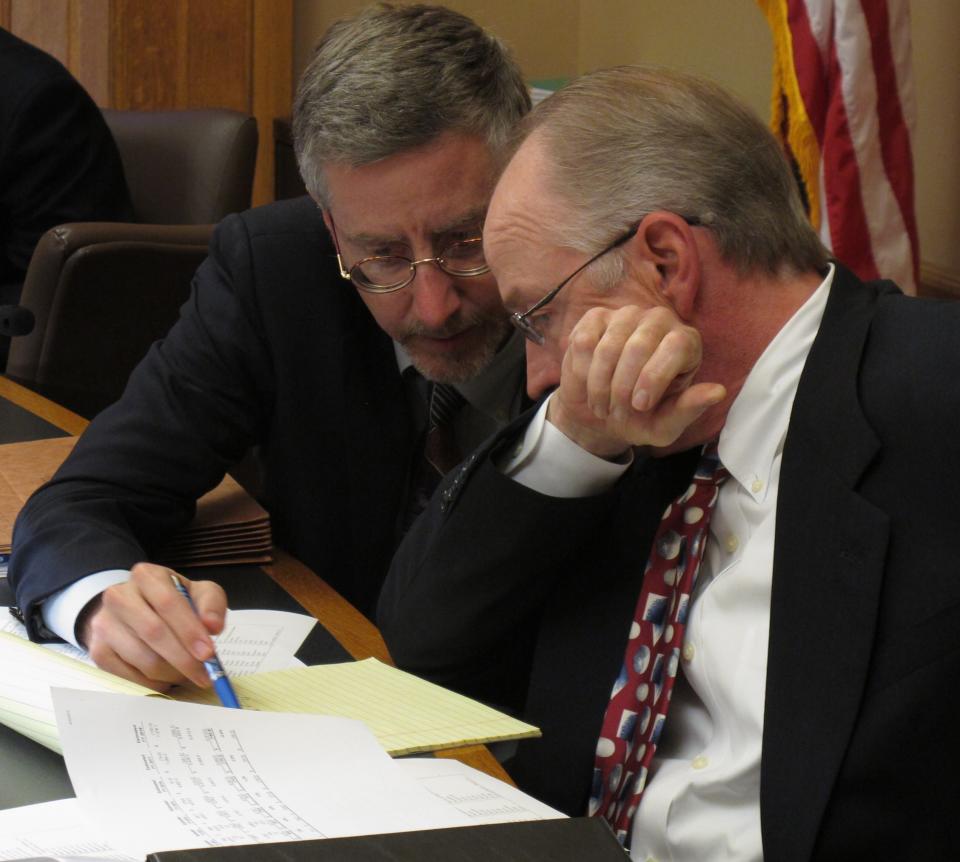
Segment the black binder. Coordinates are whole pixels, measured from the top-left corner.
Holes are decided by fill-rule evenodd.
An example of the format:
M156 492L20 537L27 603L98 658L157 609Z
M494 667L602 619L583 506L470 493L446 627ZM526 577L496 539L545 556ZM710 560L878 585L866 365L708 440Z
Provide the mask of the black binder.
M438 860L457 862L624 862L629 859L604 820L580 817L576 818L532 821L319 840L160 852L149 855L146 862L291 862L432 862Z

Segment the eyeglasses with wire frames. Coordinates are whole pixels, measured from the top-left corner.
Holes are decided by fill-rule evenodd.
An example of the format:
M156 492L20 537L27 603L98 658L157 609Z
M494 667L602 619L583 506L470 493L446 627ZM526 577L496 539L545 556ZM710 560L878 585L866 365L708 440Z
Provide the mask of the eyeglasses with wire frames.
M335 226L331 217L330 222L341 278L351 281L360 289L374 293L390 293L401 289L414 281L418 265L433 263L450 276L462 278L478 276L490 272L483 253L482 236L477 236L451 242L437 256L415 260L399 255L376 255L363 258L346 268L343 261Z
M560 291L580 273L604 255L624 244L634 236L639 229L641 222L637 222L624 233L619 235L607 246L578 267L568 276L536 303L523 313L515 312L510 317L512 324L530 341L540 346L545 343L545 337L530 317L554 300ZM696 216L680 216L688 224L692 226L700 226L703 222Z

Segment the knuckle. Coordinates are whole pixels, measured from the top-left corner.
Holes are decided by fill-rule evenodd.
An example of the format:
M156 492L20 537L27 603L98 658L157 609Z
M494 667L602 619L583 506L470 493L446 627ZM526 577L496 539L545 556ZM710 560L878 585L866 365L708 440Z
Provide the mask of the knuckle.
M596 339L592 332L583 327L579 327L571 333L570 344L575 352L592 352L596 344Z
M155 576L157 567L153 564L143 562L139 562L130 568L132 579L138 583L146 581Z
M682 351L692 356L699 356L701 348L701 342L699 334L696 330L689 327L683 327L685 328L672 330L665 334L663 341L664 345L674 350Z
M594 351L594 357L606 365L615 363L619 358L622 352L621 347L617 344L605 339L599 342Z
M165 632L166 626L159 617L154 616L153 618L142 621L137 628L137 633L141 639L148 643L154 643L160 640Z
M156 653L151 651L140 660L138 669L146 676L151 679L162 681L167 679L170 675L170 667L168 663Z
M98 667L102 667L105 662L111 658L113 651L105 642L100 635L101 633L97 633L94 626L92 627L90 641L88 645L88 653L90 657Z
M633 391L633 386L625 382L615 382L611 388L611 395L614 400L618 402L627 402L631 399Z
M127 593L126 584L117 584L109 587L101 593L102 599L102 605L110 614L116 614L126 607L127 603ZM92 619L94 621L101 615L95 614Z

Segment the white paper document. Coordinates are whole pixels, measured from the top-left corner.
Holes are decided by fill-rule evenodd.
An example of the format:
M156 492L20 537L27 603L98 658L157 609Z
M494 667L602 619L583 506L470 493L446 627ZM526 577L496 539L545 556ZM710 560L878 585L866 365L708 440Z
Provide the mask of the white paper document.
M295 658L295 654L316 623L314 618L304 614L267 610L231 610L227 614L223 631L214 639L218 656L227 673L235 676L302 666L302 662Z
M68 771L86 815L100 834L127 854L142 855L156 850L309 839L463 825L471 821L402 772L376 742L371 732L360 722L335 717L235 710L156 699L54 688L53 699Z
M468 819L474 825L532 820L565 818L566 815L546 805L508 784L458 761L447 758L410 758L395 761L407 776L415 778L422 787Z
M279 841L553 818L565 816L509 785L454 760L429 758L389 759L362 723L337 717L240 711L142 697L54 688L54 703L71 779L79 798L0 811L0 861L36 856L68 860L139 860L152 851L267 841Z
M122 853L99 836L84 815L78 800L71 798L0 811L0 860L13 860L28 857L110 860L117 862L142 862L143 856L136 857Z

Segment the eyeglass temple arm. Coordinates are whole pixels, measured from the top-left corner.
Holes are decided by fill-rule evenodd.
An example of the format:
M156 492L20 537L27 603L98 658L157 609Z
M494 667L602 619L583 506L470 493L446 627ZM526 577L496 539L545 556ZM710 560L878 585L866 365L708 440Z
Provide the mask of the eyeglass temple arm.
M340 277L345 280L352 281L351 276L349 271L345 269L342 258L335 226L332 215L329 216L329 225L334 243Z

